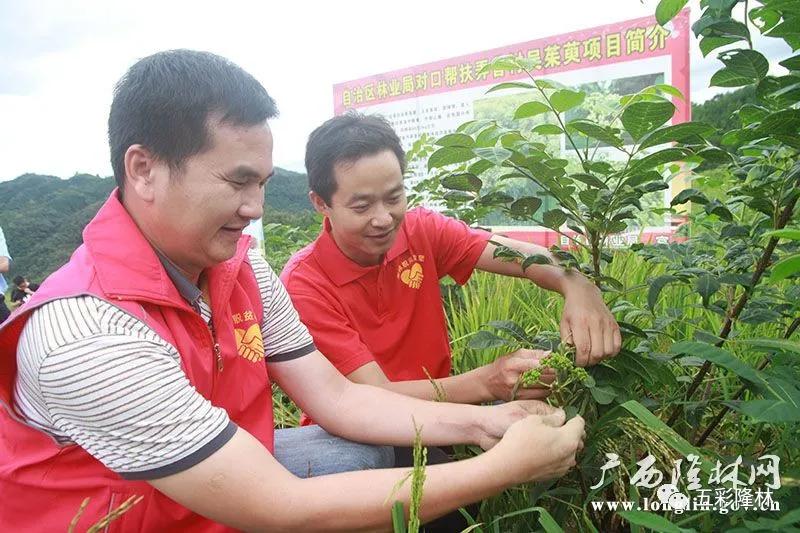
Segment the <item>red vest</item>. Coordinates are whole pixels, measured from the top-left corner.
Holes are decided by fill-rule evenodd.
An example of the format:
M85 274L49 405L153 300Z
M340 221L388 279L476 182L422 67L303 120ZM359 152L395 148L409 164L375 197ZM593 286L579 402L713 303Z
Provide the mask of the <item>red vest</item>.
M221 351L221 361L215 355L212 336L206 323L179 294L154 252L117 198L116 189L82 234L84 242L74 253L69 262L46 280L28 303L19 308L0 328L0 531L65 531L84 498L91 498L76 530L83 531L132 495L142 495L144 499L111 525L107 531L224 531L229 529L206 519L173 501L143 481L126 481L76 445L61 446L46 434L23 423L13 408L13 394L17 371L16 352L20 334L32 311L51 300L78 295L93 295L107 301L143 321L179 351L184 372L196 390L215 405L225 409L235 424L246 430L272 451L274 431L270 382L264 360L253 361L238 354L237 340L253 323L260 324L263 313L259 289L247 256L249 237L241 238L234 258L207 270L214 328Z

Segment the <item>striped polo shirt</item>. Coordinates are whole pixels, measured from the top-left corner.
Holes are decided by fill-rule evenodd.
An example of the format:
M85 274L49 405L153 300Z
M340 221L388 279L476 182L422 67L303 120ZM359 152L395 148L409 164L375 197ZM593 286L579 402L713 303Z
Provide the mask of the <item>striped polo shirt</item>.
M103 300L90 295L53 301L36 310L28 320L20 337L17 354L18 376L15 388L15 408L26 423L50 435L62 445L78 444L110 469L129 479L154 479L188 469L217 451L233 436L236 428L224 409L214 406L193 387L181 368L181 359L177 350L143 322ZM251 250L249 256L261 294L263 309L261 329L267 361L274 362L300 357L316 350L311 337L299 318L282 284L259 252ZM199 289L162 256L162 263L179 292L208 323L211 312Z

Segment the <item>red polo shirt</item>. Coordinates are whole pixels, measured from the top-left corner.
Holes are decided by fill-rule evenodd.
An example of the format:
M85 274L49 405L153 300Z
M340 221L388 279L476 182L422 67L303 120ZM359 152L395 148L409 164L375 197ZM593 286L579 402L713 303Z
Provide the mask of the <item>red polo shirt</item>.
M291 257L280 276L303 322L309 329L319 350L345 375L374 360L391 381L426 379L423 367L436 379L448 376L451 368L450 351L446 322L439 286L439 279L448 275L461 285L467 281L491 234L470 228L464 223L423 208L408 211L395 241L380 265L362 267L345 256L330 235L330 224L327 218L318 239Z

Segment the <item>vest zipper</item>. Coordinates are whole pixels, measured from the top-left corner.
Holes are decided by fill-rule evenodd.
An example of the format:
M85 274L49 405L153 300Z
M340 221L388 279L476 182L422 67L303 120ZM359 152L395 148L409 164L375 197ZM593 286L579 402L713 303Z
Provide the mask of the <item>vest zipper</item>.
M213 353L215 358L217 370L218 372L222 372L224 368L224 364L219 343L216 334L212 319L209 319L207 324L212 337L213 345Z

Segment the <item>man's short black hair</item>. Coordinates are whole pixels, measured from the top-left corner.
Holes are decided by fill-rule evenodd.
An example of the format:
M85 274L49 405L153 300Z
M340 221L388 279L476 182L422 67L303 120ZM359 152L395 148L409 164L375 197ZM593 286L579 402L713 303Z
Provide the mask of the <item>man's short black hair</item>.
M405 173L406 166L405 155L398 136L386 119L378 115L366 115L352 111L345 114L328 120L311 133L306 147L305 164L308 176L310 190L316 193L329 205L337 188L334 173L335 164L354 162L363 157L377 154L386 150L392 151L397 157L402 173Z
M117 184L122 189L125 179L124 156L130 145L141 144L157 157L174 168L179 168L186 159L209 148L209 117L218 118L223 123L235 126L256 126L277 115L276 105L263 86L252 76L231 61L211 53L181 49L160 52L142 59L133 65L116 85L108 123L108 133L112 166Z
M22 276L17 276L13 279L13 283L17 286L21 285L24 281L25 283L25 278Z

